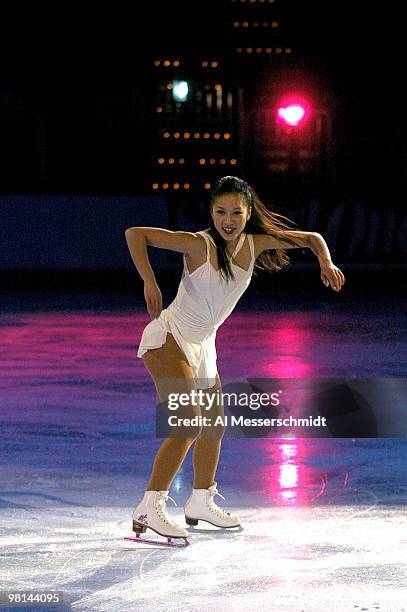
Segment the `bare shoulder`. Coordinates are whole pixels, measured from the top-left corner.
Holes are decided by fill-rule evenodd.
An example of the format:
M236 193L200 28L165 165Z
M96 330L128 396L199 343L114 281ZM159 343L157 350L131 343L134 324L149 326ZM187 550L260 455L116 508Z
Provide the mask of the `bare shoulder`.
M137 240L137 237L141 236L145 239L148 246L170 250L183 253L189 256L194 257L199 256L200 253L205 251L205 240L200 234L191 232L181 231L173 231L156 227L130 227L125 232L127 240Z
M277 237L267 234L253 234L254 249L256 259L264 250L283 249L303 248L309 246L310 237L314 232L285 230L283 236L277 238ZM284 239L286 236L289 241Z
M205 239L202 235L198 233L186 232L191 236L189 239L190 244L189 245L190 249L187 255L191 257L196 257L200 258L202 255L206 257L206 243Z

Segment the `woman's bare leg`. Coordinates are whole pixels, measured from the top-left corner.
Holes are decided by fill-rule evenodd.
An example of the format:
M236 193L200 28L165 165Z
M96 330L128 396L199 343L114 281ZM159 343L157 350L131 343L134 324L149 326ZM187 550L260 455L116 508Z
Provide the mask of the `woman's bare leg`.
M201 408L202 415L210 418L211 426L206 426L202 427L201 432L195 442L193 453L194 480L193 489L206 489L214 484L216 471L218 465L222 438L224 434L224 425L219 425L215 426L216 418L220 416L224 419L224 412L221 392L222 390L219 375L217 375L217 381L214 387L205 390L206 393L215 393L215 401L210 409Z
M144 364L152 377L161 403L166 404L170 393L189 393L196 388L193 372L187 361L185 356L171 334L167 333L166 343L160 348L148 350L143 357ZM152 472L146 490L153 490L157 491L168 490L188 451L201 429L192 427L184 431L182 435L166 438L157 452L153 465ZM199 416L201 412L199 406L191 406L183 407L181 414L176 411L177 416Z

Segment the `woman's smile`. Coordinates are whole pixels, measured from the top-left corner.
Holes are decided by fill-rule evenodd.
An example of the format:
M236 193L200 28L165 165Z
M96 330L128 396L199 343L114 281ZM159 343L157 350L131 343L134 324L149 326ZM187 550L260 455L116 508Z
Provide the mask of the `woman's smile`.
M222 237L229 242L236 239L237 235L244 230L246 223L250 216L247 206L241 196L237 194L232 194L226 193L216 198L213 204L211 213L215 227Z

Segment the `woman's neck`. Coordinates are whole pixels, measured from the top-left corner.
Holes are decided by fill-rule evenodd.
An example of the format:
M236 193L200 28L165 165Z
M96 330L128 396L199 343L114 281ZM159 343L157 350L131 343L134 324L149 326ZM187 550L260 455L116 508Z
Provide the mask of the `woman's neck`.
M235 240L226 243L226 249L230 257L233 253L239 241L242 234L242 232Z

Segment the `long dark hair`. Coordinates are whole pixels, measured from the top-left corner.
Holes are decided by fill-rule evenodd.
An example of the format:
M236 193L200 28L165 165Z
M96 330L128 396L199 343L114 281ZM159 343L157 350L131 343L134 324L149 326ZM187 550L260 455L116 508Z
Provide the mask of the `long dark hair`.
M253 188L242 179L232 176L225 176L216 183L211 195L210 207L213 207L215 198L224 194L239 194L244 198L246 205L251 211L251 215L246 224L244 231L251 234L268 234L281 239L295 246L301 246L296 240L285 234L292 228L279 219L284 219L291 223L295 223L283 215L269 211L261 201ZM222 275L226 280L233 279L234 277L226 247L226 242L216 229L211 216L209 216L209 232L217 247L218 264ZM291 262L283 249L264 250L257 259L255 266L269 272L278 271Z

